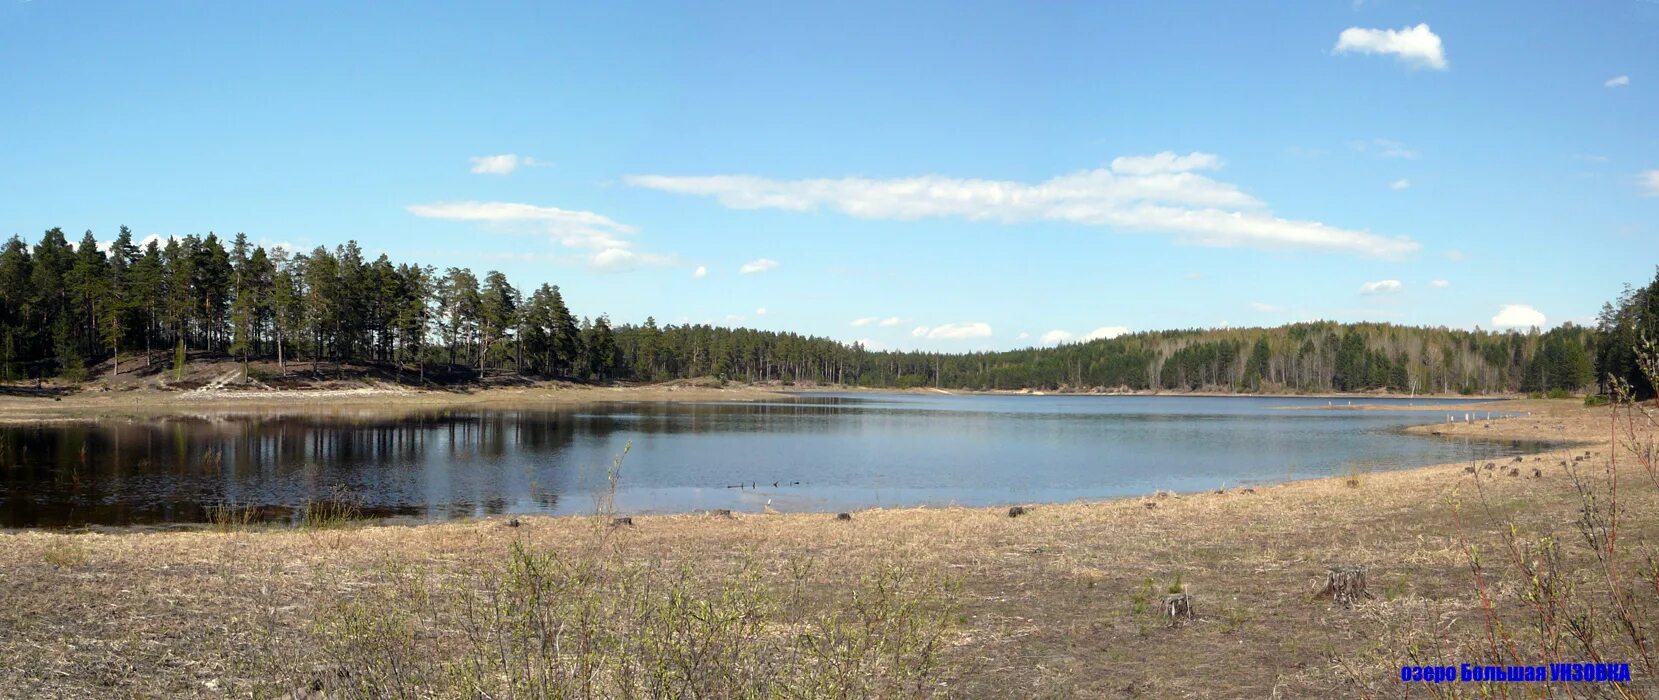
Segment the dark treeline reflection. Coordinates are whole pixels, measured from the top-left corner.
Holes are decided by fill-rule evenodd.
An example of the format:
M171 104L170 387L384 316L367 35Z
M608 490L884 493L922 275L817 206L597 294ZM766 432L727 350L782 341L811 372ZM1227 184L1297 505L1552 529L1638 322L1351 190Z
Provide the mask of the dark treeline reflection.
M207 416L0 427L0 527L51 527L205 521L208 507L228 502L259 508L264 518L293 520L307 503L348 500L369 516L432 520L514 512L589 512L608 485L607 466L631 442L616 502L632 511L685 511L707 508L831 509L923 503L989 504L1019 500L1067 500L1322 475L1352 468L1379 469L1516 454L1535 445L1429 440L1397 434L1398 426L1442 420L1442 414L1341 410L1320 399L1184 399L1121 397L807 396L764 403L639 403L547 410L442 410L394 415L367 413Z

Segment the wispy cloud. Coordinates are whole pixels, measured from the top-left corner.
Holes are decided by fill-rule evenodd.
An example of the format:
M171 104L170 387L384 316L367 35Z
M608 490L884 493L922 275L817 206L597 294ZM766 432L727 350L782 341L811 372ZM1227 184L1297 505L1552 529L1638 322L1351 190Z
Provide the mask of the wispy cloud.
M512 154L495 155L471 157L472 166L471 173L478 174L507 175L513 172L520 167L531 167L547 164L531 157Z
M781 264L777 261L765 258L761 258L743 264L740 268L740 274L749 274L765 272L776 268Z
M1450 282L1443 279L1436 279L1430 282L1432 287L1439 289L1443 289L1450 286Z
M1628 86L1630 83L1630 78L1626 75L1619 75L1606 80L1604 83L1604 87L1610 88L1615 87Z
M1409 179L1401 178L1390 183L1389 185L1390 189L1397 190L1403 190L1409 188L1412 184Z
M708 271L706 266L702 265L698 265L693 272L693 278L700 279L706 277Z
M1638 185L1641 190L1642 195L1648 197L1659 197L1659 169L1643 171L1638 176Z
M1342 31L1333 50L1337 54L1351 53L1391 55L1412 68L1426 68L1444 71L1448 66L1441 38L1433 32L1425 22L1415 26L1394 30L1351 27Z
M960 340L990 337L993 331L989 324L982 322L967 322L965 323L954 323L931 327L925 326L918 326L912 330L911 337L935 340Z
M1400 258L1421 247L1410 239L1277 217L1259 200L1226 183L1197 172L1222 168L1221 158L1204 152L1182 155L1166 152L1148 156L1115 158L1110 167L1076 172L1033 184L1013 181L954 178L936 175L891 179L860 178L780 180L750 175L678 176L636 175L624 178L632 186L714 198L728 208L812 211L827 208L858 218L902 221L945 217L1006 223L1053 221L1175 235L1181 242L1208 246L1337 251L1384 258Z
M896 316L884 317L864 317L853 320L850 324L855 327L863 327L873 325L878 325L884 327L891 327L899 325L902 320Z
M1381 138L1375 138L1368 140L1351 141L1349 145L1353 150L1371 155L1378 158L1389 159L1402 159L1413 160L1420 157L1420 152L1398 141Z
M1446 259L1455 262L1462 262L1468 260L1468 255L1459 250L1447 250L1442 254Z
M1502 307L1492 320L1492 326L1497 327L1527 328L1534 327L1543 327L1546 323L1546 316L1530 305L1518 304L1510 304Z
M1362 285L1361 290L1361 294L1370 295L1391 294L1399 291L1404 287L1400 281L1393 279L1368 282Z
M476 222L500 227L528 226L530 231L548 234L557 245L588 252L586 262L594 269L612 271L674 263L671 256L636 251L631 237L638 229L596 213L519 203L466 201L408 205L405 209L414 215L425 218Z

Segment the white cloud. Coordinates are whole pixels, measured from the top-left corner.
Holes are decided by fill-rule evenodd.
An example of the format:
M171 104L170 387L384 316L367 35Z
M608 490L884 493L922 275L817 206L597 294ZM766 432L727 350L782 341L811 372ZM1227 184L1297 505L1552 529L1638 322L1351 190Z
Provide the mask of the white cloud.
M863 346L866 350L880 352L890 348L887 344L878 340L867 338L861 338L855 341L858 344Z
M707 267L702 265L698 265L693 272L693 277L700 279L706 277L707 273Z
M1284 311L1283 307L1260 302L1251 302L1247 305L1252 310L1265 313L1276 313Z
M588 256L586 262L590 268L600 271L614 272L635 269L641 267L651 267L675 264L672 257L647 253L641 253L617 246L601 250Z
M1644 171L1638 175L1638 184L1642 191L1642 195L1648 197L1659 197L1659 169Z
M851 325L855 327L862 327L872 325L877 325L885 327L892 327L901 324L901 320L898 316L885 317L887 318L875 317L862 317L852 321Z
M1361 293L1367 295L1373 295L1394 293L1400 291L1402 287L1402 283L1397 280L1383 280L1364 283L1361 288Z
M1030 334L1027 332L1021 332L1016 336L1016 340L1024 340L1029 338Z
M967 322L965 323L954 323L931 327L919 326L912 330L911 337L939 340L958 340L991 337L992 329L989 324L982 322Z
M405 209L419 217L482 222L494 224L529 222L541 225L559 242L566 247L604 249L629 245L620 236L634 233L637 229L592 212L570 210L519 203L466 201L458 202L410 205Z
M1381 138L1375 138L1370 140L1356 140L1349 143L1350 148L1358 152L1370 154L1378 158L1413 160L1420 157L1420 153L1416 150L1399 141Z
M1465 261L1469 258L1466 254L1459 250L1447 250L1443 255L1447 259L1454 262L1460 262Z
M1448 67L1442 41L1425 22L1412 27L1408 27L1398 30L1374 29L1351 27L1342 31L1333 50L1336 54L1351 53L1392 55L1410 67L1444 70Z
M1610 88L1614 87L1627 86L1630 84L1630 78L1626 75L1620 75L1609 79L1604 82L1604 86Z
M739 315L728 315L724 318L727 324L738 324L743 323L746 319L746 317Z
M1196 170L1219 170L1225 163L1220 157L1213 154L1195 152L1185 155L1178 155L1168 150L1149 156L1126 156L1114 158L1110 164L1110 169L1115 173L1123 175L1149 175L1185 172Z
M756 260L748 262L741 266L740 273L745 274L749 274L763 272L774 269L780 265L777 261L765 258L761 258Z
M511 154L496 155L475 157L470 158L472 165L471 172L475 174L484 174L505 175L513 172L520 167L530 167L545 164L533 158Z
M617 270L649 265L673 264L672 256L636 252L629 237L638 230L597 213L518 203L464 201L409 205L405 208L412 214L425 218L479 222L496 226L530 225L535 230L546 233L560 246L591 252L586 259L591 267L602 270Z
M1051 345L1062 343L1069 341L1074 336L1071 332L1057 329L1046 332L1039 339L1042 344Z
M1087 342L1095 340L1116 338L1129 332L1128 327L1118 326L1107 326L1097 328L1077 339L1080 342ZM1041 344L1052 345L1067 342L1074 339L1074 334L1068 331L1056 329L1044 333L1040 338Z
M1432 287L1441 289L1448 288L1450 285L1449 281L1442 279L1436 279L1430 283Z
M957 178L935 175L890 179L861 178L778 180L749 175L680 176L637 175L624 178L632 186L714 198L728 208L812 211L827 208L858 218L902 221L947 217L1006 223L1052 221L1176 235L1181 242L1209 246L1338 251L1394 259L1420 249L1410 238L1381 236L1368 231L1337 228L1319 222L1284 219L1273 215L1265 204L1234 186L1193 171L1221 168L1219 157L1203 153L1180 155L1168 153L1116 158L1110 167L1076 172L1037 183Z
M760 316L764 316L768 313L766 307L760 307L755 310L755 315Z
M1183 275L1183 279L1190 281L1194 281L1199 280L1203 278L1203 274L1198 272L1190 272Z
M1542 327L1546 324L1546 316L1529 305L1512 304L1503 306L1493 318L1491 323L1495 327L1515 327L1519 328Z
M1128 327L1118 326L1098 327L1082 337L1082 341L1087 341L1116 338L1129 332Z
M1409 188L1411 185L1410 179L1401 178L1390 183L1389 185L1390 189L1397 190L1401 190Z

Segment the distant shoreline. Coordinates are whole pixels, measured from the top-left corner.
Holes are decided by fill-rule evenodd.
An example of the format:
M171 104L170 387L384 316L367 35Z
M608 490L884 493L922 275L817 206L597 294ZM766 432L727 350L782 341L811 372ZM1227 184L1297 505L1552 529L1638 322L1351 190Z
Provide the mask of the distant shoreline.
M530 408L538 406L625 402L720 401L747 402L789 398L811 393L978 396L996 396L1276 398L1322 399L1467 400L1456 405L1476 405L1521 398L1507 395L1476 396L1427 394L1411 396L1391 394L1317 394L1149 391L1129 392L1060 392L1025 390L971 390L924 388L878 388L824 385L729 384L683 381L636 385L589 385L560 382L542 382L490 387L467 387L450 390L417 388L388 383L360 383L350 387L251 390L228 387L171 391L145 388L123 391L60 388L31 395L28 387L0 387L0 424L38 423L213 413L254 413L329 410L371 410L400 411L458 407ZM1373 410L1390 410L1395 406L1365 406Z
M775 388L777 392L792 394L821 392L894 394L1020 396L1089 396L1104 397L1121 396L1154 397L1282 398L1347 399L1402 399L1465 400L1471 403L1486 403L1496 401L1526 399L1525 394L1445 394L1347 393L1243 392L1157 390L1139 390L1123 392L1095 391L1055 391L1024 389L996 389L982 390L960 389L944 389L932 387L889 388L822 385L815 387L790 386Z

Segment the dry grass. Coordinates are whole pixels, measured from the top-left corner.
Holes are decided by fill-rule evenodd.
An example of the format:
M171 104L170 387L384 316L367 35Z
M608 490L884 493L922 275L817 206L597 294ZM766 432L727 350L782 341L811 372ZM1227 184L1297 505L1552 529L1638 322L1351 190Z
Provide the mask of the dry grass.
M842 522L829 514L633 516L637 527L612 529L600 518L522 518L521 528L486 520L407 527L354 525L325 531L238 529L222 532L82 534L19 532L0 535L0 696L87 697L266 697L352 669L377 679L417 678L383 671L387 664L462 672L472 650L460 612L500 591L523 555L610 566L599 592L608 612L593 629L613 636L637 629L626 611L657 610L676 596L727 611L758 604L761 623L742 634L767 640L742 667L754 674L818 668L788 632L832 623L886 575L926 583L893 600L918 622L938 623L941 646L918 686L908 666L853 666L858 677L899 680L856 695L984 697L1327 697L1399 694L1398 666L1411 662L1405 643L1451 645L1477 642L1486 634L1464 544L1498 547L1509 518L1537 532L1559 532L1569 556L1584 559L1568 537L1580 499L1559 462L1588 449L1600 455L1580 467L1598 469L1609 455L1606 410L1531 401L1534 417L1456 428L1484 435L1578 439L1595 444L1526 459L1523 477L1449 464L1409 471L1366 473L1351 487L1345 477L1161 499L1153 510L1137 499L1041 506L1013 519L1002 509L922 508L871 510ZM1330 565L1364 566L1375 598L1345 610L1312 595ZM1659 543L1654 488L1626 495L1621 537ZM1500 618L1523 617L1517 576L1495 569L1486 573ZM1193 595L1196 621L1166 628L1157 601L1175 589ZM341 640L405 640L352 662ZM1487 507L1477 507L1477 479Z

